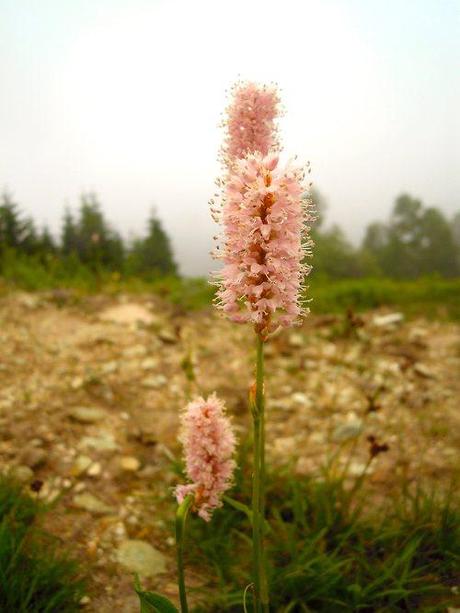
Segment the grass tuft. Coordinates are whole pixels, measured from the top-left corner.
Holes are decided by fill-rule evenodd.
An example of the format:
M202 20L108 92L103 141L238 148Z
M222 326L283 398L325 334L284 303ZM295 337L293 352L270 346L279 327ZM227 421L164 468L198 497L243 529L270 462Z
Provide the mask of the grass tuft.
M36 522L46 509L43 505L26 494L18 484L6 477L0 477L0 611L15 613L72 613L80 610L79 602L84 594L84 584L77 563L61 552L56 538L39 528Z
M403 488L398 498L362 507L357 488L350 499L350 490L343 480L326 473L322 479L295 476L286 470L270 474L267 497L270 531L266 538L272 611L279 613L361 611L365 613L408 611L446 612L446 606L458 604L458 597L451 591L460 578L460 513L448 496L436 496L418 489L411 492ZM243 590L251 581L251 551L250 528L244 515L230 506L217 510L209 525L193 517L188 542L188 564L200 567L213 577L202 593L198 593L201 604L196 607L195 612L234 612L243 610ZM250 491L250 473L239 475L232 497L247 501Z

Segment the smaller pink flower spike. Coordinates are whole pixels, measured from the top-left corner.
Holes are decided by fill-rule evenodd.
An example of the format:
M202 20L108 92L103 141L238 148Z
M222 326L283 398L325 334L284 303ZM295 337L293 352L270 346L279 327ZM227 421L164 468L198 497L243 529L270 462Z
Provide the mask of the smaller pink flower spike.
M227 166L231 164L233 160L242 158L249 153L258 152L266 156L272 148L277 147L278 143L275 121L280 114L279 107L280 100L276 86L259 85L252 82L236 83L232 90L232 100L226 110L227 117L224 121L227 131L223 149L223 155L224 161Z
M233 458L236 445L236 439L229 419L226 415L224 402L214 394L206 399L199 397L188 404L181 416L182 429L180 439L183 444L187 478L193 483L176 486L175 495L179 505L190 492L194 495L194 503L193 508L205 521L209 521L214 510L222 506L222 497L225 491L231 487L236 464Z

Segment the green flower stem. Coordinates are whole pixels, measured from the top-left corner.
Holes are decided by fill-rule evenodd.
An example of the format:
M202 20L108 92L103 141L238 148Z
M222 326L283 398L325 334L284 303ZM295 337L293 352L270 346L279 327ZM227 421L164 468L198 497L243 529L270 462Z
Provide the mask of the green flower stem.
M254 575L254 605L255 613L261 613L261 603L260 599L261 593L261 550L262 546L259 520L260 514L260 419L255 410L253 416L253 436L254 440L253 445L254 462L253 473L252 509L253 521L252 525L253 541L253 553Z
M253 547L254 569L254 600L256 613L268 612L269 608L268 590L265 569L264 542L265 506L265 429L264 406L264 341L257 335L256 383L255 398L251 406L253 418L254 432L254 459L252 504L253 518Z
M176 514L176 542L177 556L178 578L179 591L181 608L181 613L188 613L188 608L186 595L184 565L183 556L186 525L188 514L194 500L193 494L188 494L178 508Z

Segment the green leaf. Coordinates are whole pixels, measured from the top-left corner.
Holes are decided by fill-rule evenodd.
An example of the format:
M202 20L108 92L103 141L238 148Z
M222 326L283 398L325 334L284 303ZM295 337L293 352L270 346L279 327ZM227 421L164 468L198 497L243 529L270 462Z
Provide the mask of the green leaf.
M228 496L224 495L222 500L237 510L245 514L249 520L252 526L253 512L248 506ZM271 527L266 519L264 522L264 529L266 533L271 532Z
M178 610L172 602L167 598L155 592L145 592L136 590L140 600L140 613L178 613Z
M245 514L248 518L252 525L252 510L246 505L228 496L224 496L223 498L225 502L226 502L231 506L237 510Z
M137 575L135 581L135 589L140 601L140 613L179 613L178 609L175 606L169 599L155 592L147 592L142 590Z

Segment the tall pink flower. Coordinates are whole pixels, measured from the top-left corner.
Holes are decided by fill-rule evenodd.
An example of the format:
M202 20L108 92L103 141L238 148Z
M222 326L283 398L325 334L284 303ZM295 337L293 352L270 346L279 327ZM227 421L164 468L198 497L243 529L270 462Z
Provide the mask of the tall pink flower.
M224 402L214 394L206 399L200 397L189 403L182 415L182 430L180 439L183 444L187 478L193 483L177 486L175 493L179 505L190 492L194 494L194 508L204 520L209 521L213 510L222 506L221 498L224 493L232 484L233 473L236 465L233 456L236 444L235 436L229 419L226 415Z
M259 152L266 156L270 149L278 145L275 120L279 114L279 96L275 86L258 85L252 82L244 82L235 84L232 91L232 100L226 111L227 119L223 122L227 129L227 134L224 142L223 151L224 162L228 165L235 159L243 158L247 153Z
M223 268L217 275L219 287L217 294L217 306L223 310L232 321L253 323L257 332L264 337L280 326L289 326L296 323L305 310L301 302L301 292L304 278L311 268L304 263L305 256L310 254L311 241L308 236L308 222L312 220L309 199L305 197L305 170L290 164L281 167L278 157L273 154L266 156L256 153L234 162L223 184L223 194L221 218L224 228L224 242L219 256L224 262Z

